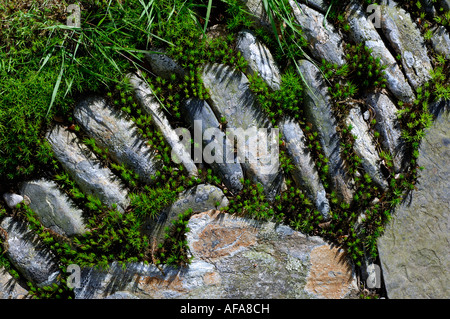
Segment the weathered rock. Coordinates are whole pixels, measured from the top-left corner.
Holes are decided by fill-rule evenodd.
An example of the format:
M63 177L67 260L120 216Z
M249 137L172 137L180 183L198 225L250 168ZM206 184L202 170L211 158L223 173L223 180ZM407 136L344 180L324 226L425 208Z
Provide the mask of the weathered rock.
M126 114L121 111L113 109L104 98L98 97L90 97L80 102L76 107L74 111L74 116L81 127L90 137L94 138L97 146L108 150L108 153L113 160L120 164L124 164L138 174L140 180L148 184L152 184L156 173L162 166L161 161L155 158L156 153L147 145L146 141L139 136L137 129L134 123L126 118Z
M57 277L60 273L56 261L55 257L52 252L45 247L36 234L29 230L25 223L10 217L5 217L0 225L6 232L7 236L5 239L4 233L0 233L4 242L7 247L5 254L11 262L11 263L27 280L31 281L40 287L57 283Z
M356 280L351 264L342 250L328 245L318 237L308 237L285 226L278 226L273 223L261 223L247 219L214 212L206 212L192 216L188 225L190 229L187 238L194 260L188 267L182 268L163 267L163 273L153 265L135 264L128 264L124 271L118 263L113 263L108 272L91 268L83 269L81 288L74 290L76 298L103 298L118 292L128 292L139 298L157 298L161 299L180 298L186 299L235 298L355 298L357 293Z
M405 73L413 88L416 89L432 78L431 77L432 66L428 55L424 40L419 30L408 13L401 8L383 5L381 8L381 24L383 32L397 54L401 55L402 59L402 63Z
M272 31L272 27L268 16L264 8L264 6L263 1L259 0L242 0L242 2L247 10L254 18L255 22L268 30Z
M164 241L165 226L172 227L172 221L177 219L179 215L184 213L189 210L192 210L192 213L196 213L206 211L213 209L220 209L226 207L228 204L228 200L220 188L210 185L202 184L189 189L181 194L180 195L176 202L159 213L156 218L150 218L143 224L142 231L145 234L150 238L155 238L157 244L158 244Z
M153 123L162 134L172 149L172 160L178 163L182 163L190 176L198 176L198 171L196 166L192 159L190 154L181 142L179 137L175 130L172 127L163 112L160 104L155 97L147 83L139 76L135 74L128 74L128 78L133 88L136 97L139 101L144 111L149 115L150 115Z
M240 72L232 69L231 67L219 64L208 64L203 68L202 77L203 83L210 95L210 105L217 117L226 119L227 123L227 137L231 139L236 137L238 141L238 158L247 176L254 182L262 185L268 199L273 199L278 192L282 182L282 173L279 166L278 155L278 143L277 130L272 127L271 123L259 107L254 96L249 87L249 82L246 76Z
M346 8L346 17L349 26L351 38L358 43L364 43L364 45L373 50L372 55L375 58L379 58L382 65L386 65L385 74L386 84L389 89L398 99L407 103L412 103L415 98L413 91L406 80L395 59L387 48L371 21L366 16L362 7L358 2L354 1Z
M395 172L398 173L402 170L403 152L403 142L401 138L401 131L398 125L397 118L397 113L398 111L395 105L389 98L389 97L382 93L373 93L366 96L366 101L374 111L376 121L375 128L380 134L382 138L382 145L385 151L387 151L391 154Z
M327 13L326 12L331 4L328 4L326 0L302 0L298 2L300 2L304 3L310 7L314 9L323 13Z
M21 286L16 279L11 276L7 270L0 266L0 299L23 299L28 297L28 291Z
M448 59L450 59L450 38L449 34L445 28L444 26L440 26L434 31L432 36L431 39L433 46L433 47L437 54L443 55Z
M448 110L444 110L429 130L422 141L419 151L418 165L425 167L419 174L418 183L401 205L396 208L392 218L385 228L385 232L378 241L378 249L381 262L386 290L389 298L415 298L448 299L450 296L448 288L449 279L450 255L449 243L450 219L450 167L447 162L450 157L450 114Z
M23 183L20 194L28 196L31 200L29 207L34 211L42 224L43 225L62 235L70 236L83 234L87 230L84 224L82 216L82 211L76 207L74 203L70 200L68 196L62 193L58 188L57 184L54 182L42 179Z
M323 24L324 18L323 14L314 10L303 4L298 4L293 0L288 0L293 9L295 17L303 32L302 34L308 42L312 56L316 58L320 61L324 59L329 62L341 66L346 63L345 55L343 45L343 40L339 33L332 24L328 23L325 28Z
M119 211L124 211L129 204L129 200L127 196L127 191L122 185L117 177L113 174L109 168L103 167L90 151L78 138L74 133L67 130L64 127L57 125L47 134L47 139L50 144L55 155L63 167L70 175L84 193L92 195L100 199L102 202L110 207L116 205Z
M189 125L193 128L194 133L194 143L205 144L205 149L194 150L194 157L197 162L197 157L203 158L203 161L209 164L212 168L222 179L225 185L231 190L235 192L241 190L243 187L241 180L244 176L240 163L236 162L233 145L228 140L223 132L219 129L220 125L214 113L207 102L195 99L189 99L182 104L182 111ZM211 137L207 130L214 130L215 135ZM206 155L205 152L209 150L207 145L212 146L212 151ZM196 141L195 139L201 134L203 141ZM210 154L215 156L209 158Z
M286 226L276 225L272 223L261 223L248 219L236 217L227 214L212 212L206 212L192 217L188 225L190 229L187 237L194 260L200 260L214 265L217 281L221 291L220 298L343 298L350 297L356 290L351 264L347 260L342 250L333 248L317 237L308 237Z
M152 51L145 54L145 58L149 63L152 71L158 76L165 79L169 79L171 76L171 74L175 74L180 79L184 78L185 72L182 67L179 66L175 61L165 54L162 50L158 49L153 49Z
M257 74L265 81L272 90L279 90L281 82L281 75L278 67L268 48L249 31L245 30L238 33L236 49L240 51L245 59L248 63L247 71L252 75Z
M319 139L324 155L328 158L329 174L332 181L332 187L343 200L348 203L353 199L353 193L348 176L345 172L343 159L340 157L341 151L340 140L337 131L337 123L332 113L331 105L331 101L325 81L322 76L320 70L310 62L306 60L302 60L298 62L300 71L304 78L310 89L305 89L304 109L307 121L313 125L313 130L318 132Z
M358 105L355 105L349 112L346 122L347 126L352 126L351 134L355 137L354 150L357 156L362 160L361 164L368 175L372 178L373 182L380 186L383 190L387 190L388 184L381 173L380 166L380 159L372 139L369 133L369 128L362 116L361 111Z
M285 145L288 154L292 160L295 167L292 176L297 185L305 191L307 195L321 213L326 221L329 217L329 212L330 208L328 200L326 197L326 192L322 184L318 173L308 148L306 145L306 139L300 126L294 121L290 119L284 119L279 125Z
M11 193L5 193L4 195L3 193L3 198L9 208L14 208L24 200L23 196L17 194Z

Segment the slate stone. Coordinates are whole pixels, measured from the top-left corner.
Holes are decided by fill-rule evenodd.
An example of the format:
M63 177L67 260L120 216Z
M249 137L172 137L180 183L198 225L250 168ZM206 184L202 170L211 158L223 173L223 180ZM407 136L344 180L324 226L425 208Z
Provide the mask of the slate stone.
M214 113L206 101L195 99L189 99L183 103L181 109L187 122L194 132L194 139L201 134L202 138L203 146L212 145L215 151L214 156L213 161L208 163L216 173L220 176L224 183L231 191L236 192L244 188L241 181L244 177L241 165L235 159L233 146L226 137L224 132L220 131L220 125ZM209 129L215 129L218 134L213 137L208 139L204 132ZM203 151L207 148L201 148L199 152L202 159L204 156ZM196 154L194 149L194 158ZM231 158L233 162L229 161ZM218 160L214 160L216 157Z
M160 49L153 49L152 51L145 53L145 58L149 63L152 71L158 76L164 79L169 79L173 73L180 79L183 79L185 75L185 71L173 59L166 55L164 51Z
M381 5L381 24L383 32L397 54L402 55L402 64L408 79L414 89L416 89L421 86L426 82L431 79L432 64L427 51L424 40L419 30L416 25L412 20L410 14L401 8Z
M332 112L331 105L331 99L328 93L328 89L320 71L317 67L307 60L298 61L299 69L310 89L305 89L304 106L304 110L307 121L313 125L313 130L318 133L318 137L324 154L329 161L329 173L332 183L332 187L341 199L349 204L353 197L353 191L351 186L351 182L345 171L343 159L341 157L341 149L339 136L337 132L337 122Z
M272 90L280 90L281 76L280 71L269 49L249 31L245 30L238 33L236 47L242 54L242 55L248 63L247 71L252 75L257 74L263 79Z
M119 164L123 164L134 172L138 174L140 180L148 184L152 184L157 171L161 169L162 165L161 161L155 158L156 152L149 147L144 139L138 134L136 125L130 120L126 118L126 114L119 110L115 110L104 98L98 97L91 97L81 101L76 107L74 111L74 116L79 125L89 136L95 140L97 146L107 150L111 158Z
M350 28L349 33L353 41L357 43L362 43L369 48L373 50L372 55L375 58L379 58L382 65L388 66L384 71L387 86L394 96L400 100L407 103L413 103L415 96L413 91L399 67L398 63L385 45L381 37L372 23L367 17L362 6L357 2L351 2L345 11L346 13L345 17Z
M14 208L19 204L24 201L24 200L23 196L17 194L11 193L6 193L2 195L5 202L9 208Z
M207 64L203 69L201 76L205 87L208 91L210 96L209 104L218 118L224 117L227 122L227 136L231 139L235 136L242 147L238 147L238 158L244 170L244 174L254 182L262 185L268 199L273 199L279 191L282 181L282 173L279 166L278 147L278 141L276 132L267 117L262 111L249 87L249 81L243 73L221 64ZM229 129L235 130L232 134Z
M305 191L307 195L321 213L326 221L329 217L329 212L330 208L328 200L326 196L326 192L323 186L313 160L310 154L304 134L298 123L297 123L291 119L283 119L279 125L288 155L289 155L295 168L292 176L298 187Z
M385 228L384 234L378 240L378 249L388 298L395 299L448 299L450 296L448 288L449 279L449 261L450 251L449 247L450 219L450 172L448 162L450 155L450 114L448 110L443 110L431 128L427 130L427 134L422 141L419 150L418 166L423 166L424 170L419 172L418 183L406 198L403 203L396 207L391 219Z
M326 28L323 24L324 18L323 14L310 8L303 4L296 4L294 0L290 0L289 3L293 9L296 20L301 27L303 33L302 34L308 42L311 55L320 61L324 59L329 62L341 66L345 64L346 62L343 44L343 40L339 33L331 23L326 23Z
M50 285L58 282L57 277L60 273L56 262L56 258L52 252L45 247L36 234L29 230L27 224L12 217L5 217L0 225L7 233L7 238L4 237L4 233L0 233L2 240L6 243L7 247L5 254L16 269L21 274L28 280L31 281L39 287Z
M198 172L197 168L191 157L190 153L181 142L177 132L172 127L163 111L161 106L148 85L141 76L134 74L128 74L127 77L134 91L134 93L142 108L149 116L150 114L153 123L162 134L172 150L172 160L183 165L190 176L197 176Z
M439 26L439 27L435 29L431 38L432 43L433 47L437 54L443 55L444 56L448 59L450 59L450 38L449 34L445 28L444 26Z
M85 194L94 196L110 207L116 206L119 211L123 212L129 204L128 192L117 177L114 175L108 167L103 167L90 151L78 138L76 134L57 124L55 127L48 132L46 137L52 148L54 154L61 164L65 171L67 171L80 188Z
M42 179L40 180L34 180L23 183L21 189L21 194L29 197L31 201L29 205L30 209L34 211L42 224L46 227L51 229L61 235L71 236L84 234L87 230L83 220L82 213L69 198L66 194L62 193L55 182Z
M355 135L354 150L357 156L362 160L361 164L366 173L372 178L373 182L379 186L384 190L387 190L388 184L382 174L380 168L380 163L381 161L371 136L369 133L369 128L362 116L361 111L358 105L355 105L349 112L346 122L347 126L352 126L351 134Z

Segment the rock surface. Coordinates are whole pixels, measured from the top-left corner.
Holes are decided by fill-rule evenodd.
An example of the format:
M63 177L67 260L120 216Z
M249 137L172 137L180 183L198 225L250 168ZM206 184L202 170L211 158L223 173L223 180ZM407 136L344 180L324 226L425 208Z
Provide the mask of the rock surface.
M387 81L387 86L395 97L404 102L408 103L412 103L415 98L413 91L399 67L394 57L386 47L381 37L372 23L366 16L362 7L358 2L352 2L346 9L346 17L350 30L350 34L353 40L358 43L364 43L364 45L373 50L372 55L375 58L380 58L381 64L387 66L385 70L385 78Z
M450 172L448 162L450 155L450 114L447 110L442 113L430 129L421 144L418 165L425 168L419 174L419 182L415 188L400 206L396 208L393 217L386 227L383 235L378 241L378 247L388 298L416 298L439 298L446 299L450 298L448 287L449 279L449 264L450 249L449 243L450 223Z
M147 83L143 79L143 78L135 74L130 74L127 76L132 86L137 99L146 113L151 116L153 123L162 134L172 149L172 160L178 163L182 163L191 177L192 176L197 176L199 172L188 151L180 141L179 137L175 130L174 130L163 112L160 104L156 99Z
M166 55L165 55L163 51L158 49L155 49L145 54L145 58L149 63L152 71L158 76L165 79L170 79L171 74L175 74L180 80L185 76L185 71L172 59Z
M433 46L434 50L439 54L444 56L448 59L450 59L450 38L449 34L443 26L440 26L434 31L431 39Z
M107 150L112 159L120 164L124 164L138 174L140 180L148 184L152 184L156 173L162 166L159 160L155 159L156 154L139 135L135 124L130 120L126 119L126 114L121 111L113 109L104 98L98 97L90 97L80 102L76 107L74 111L74 116L81 127L90 137L94 138L97 146Z
M268 85L272 90L280 90L281 76L280 71L274 60L272 55L268 48L250 32L245 30L238 33L236 49L240 51L248 63L248 71L250 75L258 74Z
M395 172L398 173L402 170L403 152L403 142L401 138L401 131L399 128L397 120L397 114L398 110L393 102L389 98L388 96L382 93L373 93L366 96L366 101L375 112L375 121L376 119L375 129L379 132L382 137L382 145L385 151L387 151L391 154Z
M84 234L87 230L84 224L82 216L82 211L76 207L74 203L64 194L59 190L57 184L51 181L42 179L23 183L21 190L21 194L29 197L32 202L28 205L36 214L41 223L46 227L51 229L61 235L71 236Z
M320 143L325 156L328 158L329 172L333 184L332 186L343 200L349 204L353 197L351 187L345 172L343 159L340 157L341 151L340 140L337 131L337 123L332 113L331 105L331 101L326 84L319 69L310 62L306 60L302 60L298 62L300 71L311 90L305 89L304 107L306 118L313 126L313 130L318 132Z
M206 211L213 209L220 209L226 207L228 204L228 200L223 193L222 190L214 186L205 184L200 184L180 194L178 199L169 207L160 212L155 219L151 218L144 223L142 230L149 238L155 238L157 244L161 243L164 239L165 227L172 227L172 221L177 219L179 215L184 213L190 209L194 213Z
M23 201L24 201L24 197L18 194L10 193L6 193L2 195L5 202L9 208L14 208Z
M303 35L308 42L312 56L320 61L324 59L329 62L341 66L346 63L345 55L343 47L343 39L331 23L327 23L326 27L323 25L324 15L314 10L303 4L297 4L294 0L290 0L289 2L294 12L295 17L303 32Z
M431 79L430 71L432 67L425 44L424 40L418 28L412 20L410 15L401 8L383 5L381 8L381 22L382 30L397 54L402 55L402 64L408 79L415 90Z
M25 289L9 274L7 270L0 266L0 299L23 299L27 297L28 291Z
M182 111L187 122L193 128L194 134L194 139L201 134L203 140L193 142L204 145L204 148L200 148L200 156L196 156L197 152L194 149L194 158L201 157L203 161L209 164L212 168L222 179L224 183L231 191L236 192L244 188L241 181L244 177L241 165L236 160L234 154L234 147L226 137L225 133L220 130L220 124L207 102L195 99L188 99L182 106ZM208 131L215 130L213 137Z
M234 134L228 136L229 138L236 137L238 141L238 157L246 175L252 180L262 185L268 198L273 199L277 194L282 182L282 173L279 166L278 157L278 139L270 134L275 132L270 122L258 105L255 97L250 90L247 77L240 72L232 69L228 66L217 64L208 64L203 68L202 77L204 85L210 93L211 107L218 118L226 117L227 129L235 129Z
M306 145L306 139L298 123L290 119L284 119L279 125L285 145L287 151L293 162L295 169L292 175L295 182L302 190L305 190L307 195L321 213L326 221L329 217L329 212L330 208L328 200L326 197L326 192L322 184L314 162Z
M5 217L0 225L7 233L6 239L1 232L2 240L7 244L6 255L17 270L28 280L34 282L39 288L57 282L57 277L60 273L57 265L53 253L47 249L39 239L35 233L29 230L26 224L11 217Z
M380 186L384 190L388 189L388 184L381 173L380 166L381 161L378 154L370 134L369 133L369 128L362 116L361 111L358 105L355 105L349 112L346 122L347 126L352 126L351 134L355 137L354 150L357 156L362 160L361 164L367 174L372 178L373 182Z
M247 219L214 212L206 212L192 216L187 227L191 229L187 237L194 259L191 265L185 268L164 267L162 274L154 265L128 264L125 271L119 265L113 264L109 271L100 271L89 268L82 271L82 287L75 290L76 298L104 298L118 291L126 291L140 298L183 298L187 299L236 298L353 298L357 296L356 281L352 267L340 249L330 246L318 237L308 237L285 226L277 226L273 223L259 223Z
M117 177L113 174L109 168L102 166L90 151L78 138L74 133L67 130L64 127L57 125L47 135L47 139L50 144L55 155L63 167L72 177L84 193L93 195L101 200L102 202L110 207L116 204L119 211L124 211L130 202L127 196L127 191L121 184Z

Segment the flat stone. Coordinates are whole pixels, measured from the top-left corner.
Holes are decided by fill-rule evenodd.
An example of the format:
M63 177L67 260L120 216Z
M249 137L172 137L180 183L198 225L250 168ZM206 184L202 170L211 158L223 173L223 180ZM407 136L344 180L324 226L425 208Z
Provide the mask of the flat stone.
M295 169L292 174L292 176L298 187L302 188L310 199L316 206L326 221L329 217L329 212L330 208L328 200L326 197L326 192L322 184L318 173L306 143L306 139L298 123L290 119L284 119L279 125L285 145L288 154L292 160Z
M401 138L401 132L397 118L397 113L398 111L394 103L390 100L388 96L382 93L371 93L366 98L366 102L371 106L375 113L375 117L376 121L375 128L380 134L382 138L382 143L383 149L391 154L395 173L399 173L402 169L402 164L404 156L404 144Z
M150 218L145 221L142 227L142 232L150 238L155 238L157 244L162 243L164 240L165 226L172 227L172 221L177 219L179 215L184 213L189 210L192 210L192 213L196 213L206 211L213 209L220 209L226 207L228 204L228 200L221 190L215 186L204 184L200 184L180 194L177 200L171 206L164 209L158 214L156 218Z
M120 164L124 164L138 174L140 180L148 184L152 184L157 171L162 167L161 161L155 158L156 152L151 149L143 138L139 136L136 125L130 120L126 118L126 114L119 110L115 110L104 98L98 97L91 97L84 100L77 105L74 111L74 116L80 126L90 137L94 138L97 146L107 150L110 157L116 162Z
M349 112L346 122L347 126L352 126L351 134L355 136L354 149L355 153L362 161L362 166L367 174L372 178L373 182L380 186L384 190L388 189L388 184L382 174L380 168L380 159L372 139L369 133L369 128L362 116L361 111L358 105L355 105Z
M412 20L410 14L401 8L381 5L381 24L383 32L397 54L402 55L402 64L408 79L415 90L431 79L432 64L427 51L424 40L419 30L416 25Z
M3 193L3 198L9 208L14 208L19 204L24 201L24 200L23 196L17 194L11 193L5 193L4 195Z
M1 232L2 239L7 246L5 254L16 269L21 274L28 280L31 281L39 287L50 285L57 282L57 277L60 273L56 261L55 257L51 251L47 249L45 245L40 240L37 235L27 228L27 224L11 217L5 217L0 225L7 233L7 239Z
M241 180L245 177L241 165L235 159L233 146L226 137L224 132L219 129L220 125L214 113L206 101L195 99L189 99L183 103L181 109L188 124L193 128L194 134L194 139L201 134L203 141L193 141L196 143L203 144L205 148L197 152L194 149L194 157L197 161L196 153L200 153L200 156L205 163L205 156L208 156L213 152L205 154L209 144L214 150L214 156L210 159L206 159L206 161L221 178L227 187L234 192L240 191L243 187ZM209 134L206 130L214 130L215 135L208 139Z
M303 3L312 8L322 13L326 13L330 5L326 0L303 0L299 1L296 1Z
M191 264L183 268L164 266L160 272L156 266L139 263L126 264L125 270L115 262L107 271L88 268L82 269L81 280L81 288L74 289L75 298L80 299L103 298L126 292L143 299L153 298L164 299L180 298L187 299L203 299L218 298L222 299L265 298L273 299L280 298L357 298L357 291L356 279L352 264L341 249L330 246L318 237L306 236L287 227L270 223L262 223L228 214L209 211L192 216L188 224L190 230L187 237L191 253L194 258Z
M369 48L373 50L372 55L375 58L379 58L382 65L388 66L385 70L385 76L387 86L394 96L400 100L407 103L413 103L415 97L412 89L399 67L394 57L386 47L384 43L373 24L367 17L361 5L357 2L352 2L346 9L346 19L350 28L350 37L357 43L362 43Z
M179 66L173 59L166 55L164 51L160 49L154 49L150 52L145 53L145 58L149 63L152 71L158 76L165 79L169 79L173 73L180 79L184 79L185 72L182 67Z
M24 299L28 297L28 291L20 285L16 279L12 277L6 269L0 266L0 299Z
M263 79L272 90L280 90L281 76L280 71L269 49L249 31L245 30L238 33L237 40L236 49L240 51L245 59L248 63L248 67L247 70L250 75L258 74Z
M103 167L90 151L78 138L75 133L67 130L63 126L57 125L49 131L46 138L50 144L55 155L63 167L70 175L84 193L95 196L110 207L116 205L118 210L123 212L129 204L129 199L127 196L127 191L123 186L118 178L113 174L109 168Z
M446 57L446 59L450 59L450 38L449 34L445 28L444 26L439 26L433 33L431 39L433 47L436 52L437 53Z
M152 122L162 134L172 150L172 160L183 165L190 176L198 176L198 171L196 166L192 159L190 154L183 144L182 144L178 135L172 127L163 111L161 106L148 85L141 76L134 74L128 74L127 77L142 108L147 114L151 116Z
M450 295L448 291L450 259L449 239L450 227L449 223L450 219L450 167L448 161L450 157L450 114L448 110L443 110L431 128L427 130L427 134L422 141L419 150L418 166L423 166L424 170L419 172L418 183L401 205L397 206L390 221L385 228L384 234L378 239L378 248L387 295L390 299L402 299L406 298L419 299L448 299Z
M84 234L87 230L82 217L82 211L76 207L66 194L62 193L55 182L42 179L23 183L21 187L21 194L28 196L31 200L29 207L35 212L42 225L51 229L61 235L71 236Z
M311 54L314 57L320 61L324 59L329 62L341 66L345 64L346 62L343 44L343 40L339 33L331 23L326 23L326 28L323 24L325 18L323 14L310 8L303 4L298 4L293 0L288 0L293 10L295 17L303 32L302 34L308 42Z
M351 188L351 182L345 171L343 159L340 157L341 151L340 140L337 131L337 122L332 112L332 102L324 79L319 69L309 61L305 60L298 61L300 71L304 78L310 89L305 89L304 108L307 121L313 125L313 130L318 132L318 138L325 156L328 157L329 173L332 183L332 187L344 202L350 203L353 197L353 191Z
M268 199L273 199L279 191L282 181L282 173L279 163L279 147L276 128L274 129L266 115L262 111L249 87L249 82L247 78L242 72L235 70L228 66L219 64L207 64L204 68L201 76L205 87L208 91L210 96L209 104L218 118L224 117L227 122L227 137L231 139L237 138L238 144L237 150L239 162L244 170L244 174L254 182L262 185Z

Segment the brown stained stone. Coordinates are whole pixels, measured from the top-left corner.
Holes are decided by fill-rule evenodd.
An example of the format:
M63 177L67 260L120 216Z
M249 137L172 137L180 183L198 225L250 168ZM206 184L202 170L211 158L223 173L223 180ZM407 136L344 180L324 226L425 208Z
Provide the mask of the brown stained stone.
M214 222L205 226L203 230L199 233L198 237L193 243L191 249L194 255L204 260L209 261L212 259L218 259L223 257L232 255L241 250L257 243L257 229L249 229L248 224L242 223L241 219L227 219L222 222L221 221L219 212L206 212L195 216L192 218L201 218L209 214Z
M145 291L152 291L156 294L152 297L158 298L158 295L163 293L163 292L168 290L174 292L182 294L187 292L187 289L183 285L183 279L177 274L172 277L166 278L162 276L137 276L137 282L139 288Z
M203 281L205 285L220 285L222 281L220 275L216 272L212 272L205 274L203 277Z
M348 294L352 292L352 286L354 281L351 266L348 264L345 253L343 250L327 245L323 245L313 249L310 254L311 267L307 279L307 283L304 289L308 292L315 295L320 298L333 299L341 299L347 297Z

